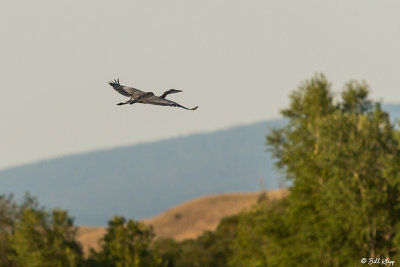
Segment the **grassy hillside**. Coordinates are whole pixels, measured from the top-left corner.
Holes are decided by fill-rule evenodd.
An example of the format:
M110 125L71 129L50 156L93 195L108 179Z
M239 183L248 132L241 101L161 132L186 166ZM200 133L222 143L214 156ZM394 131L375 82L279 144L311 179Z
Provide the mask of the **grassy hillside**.
M178 241L190 238L195 238L202 234L205 230L215 230L222 218L236 214L245 209L249 208L257 202L260 193L231 193L227 194L211 195L198 198L181 204L166 211L155 217L143 220L145 223L153 226L156 236L160 238L172 238ZM78 232L78 241L83 245L85 253L91 248L98 249L98 241L105 233L105 227L100 227L80 226ZM267 196L272 199L282 198L286 193L286 190L276 190L267 192Z

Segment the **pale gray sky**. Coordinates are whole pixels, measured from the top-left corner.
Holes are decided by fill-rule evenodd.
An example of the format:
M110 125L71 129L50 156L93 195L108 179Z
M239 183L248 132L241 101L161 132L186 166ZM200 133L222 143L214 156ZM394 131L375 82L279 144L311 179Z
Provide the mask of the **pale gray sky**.
M373 89L372 97L388 102L400 102L400 1L349 0L322 1L318 0L236 1L229 0L223 1L42 1L6 1L0 9L0 69L2 80L0 103L0 168L56 156L201 132L277 117L279 110L287 106L290 92L316 72L324 72L338 91L348 79L366 80ZM107 82L120 77L121 83L159 94L170 88L182 89L183 93L171 95L171 99L189 107L199 105L199 109L195 112L174 108L144 105L116 106L124 97L114 92Z

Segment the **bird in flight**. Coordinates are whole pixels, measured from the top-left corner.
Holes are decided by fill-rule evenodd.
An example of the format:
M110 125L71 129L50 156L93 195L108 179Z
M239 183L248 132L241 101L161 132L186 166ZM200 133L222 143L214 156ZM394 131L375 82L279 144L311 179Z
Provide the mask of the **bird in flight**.
M195 110L199 107L189 108L185 107L173 101L169 100L165 98L168 94L183 92L181 90L171 89L165 92L160 96L155 96L153 92L144 92L138 89L131 87L124 86L120 84L119 79L115 79L108 84L113 87L116 91L125 96L130 97L129 101L119 103L116 105L121 105L138 103L158 105L167 106L171 106L183 108L187 110Z

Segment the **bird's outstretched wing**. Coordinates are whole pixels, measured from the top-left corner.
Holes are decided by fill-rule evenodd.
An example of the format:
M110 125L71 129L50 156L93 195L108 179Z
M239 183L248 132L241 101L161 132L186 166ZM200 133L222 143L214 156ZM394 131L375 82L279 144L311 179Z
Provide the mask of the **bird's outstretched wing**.
M125 96L134 98L143 93L141 90L131 87L124 86L120 84L119 79L112 80L114 81L109 82L109 85L113 87L116 91Z
M155 96L150 96L143 101L143 103L148 104L158 105L165 106L170 106L183 108L189 110L195 110L199 107L197 106L193 108L188 108L181 105L173 101L163 98Z

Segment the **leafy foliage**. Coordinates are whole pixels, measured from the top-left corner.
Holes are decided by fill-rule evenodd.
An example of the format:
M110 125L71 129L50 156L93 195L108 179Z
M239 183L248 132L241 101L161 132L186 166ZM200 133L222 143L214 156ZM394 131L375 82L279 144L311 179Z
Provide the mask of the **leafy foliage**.
M14 223L17 217L18 207L14 200L12 195L6 196L1 194L0 199L0 266L15 266L9 257L13 252L10 245L10 240L12 232L14 227Z
M262 226L266 218L265 213L265 203L260 203L259 205L254 207L250 212L242 212L238 217L238 223L236 231L236 236L231 245L232 251L226 266L234 267L245 266L253 267L266 266L267 262L265 250L267 242L265 234L260 234L261 232L260 226Z
M137 266L157 266L158 262L161 262L152 251L150 248L150 244L154 236L152 228L148 227L141 223L130 220L126 221L124 217L115 216L112 220L109 221L107 232L101 241L102 247L100 252L92 251L92 261L101 266L114 266L118 267Z
M13 199L13 195L0 197L1 216L0 235L1 245L0 260L1 266L79 266L82 260L82 252L79 244L75 241L76 231L72 220L65 211L55 209L51 213L40 207L36 199L27 194L21 204L16 203Z
M177 242L170 239L155 240L154 246L158 254L162 259L162 266L171 267L194 267L198 266L211 267L220 267L227 266L228 259L232 256L232 244L237 232L238 216L231 216L223 219L215 231L207 231L196 239L185 240L181 242Z
M368 100L368 88L366 84L353 81L346 84L341 101L334 103L329 83L323 75L318 75L304 83L291 97L291 106L281 113L290 121L286 127L273 131L266 139L278 161L277 166L285 171L288 179L294 182L284 206L267 214L281 223L265 223L265 233L270 241L271 262L275 266L292 262L302 265L352 266L362 257L370 257L393 258L397 253L396 239L398 226L400 221L399 198L400 150L395 127L391 124L388 114L381 109L380 104Z

